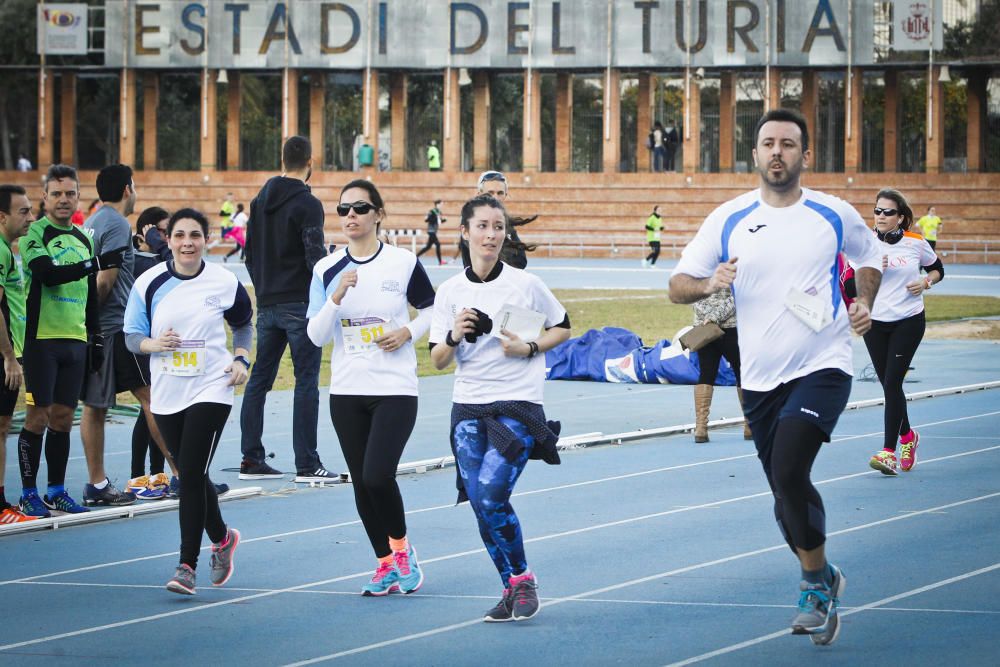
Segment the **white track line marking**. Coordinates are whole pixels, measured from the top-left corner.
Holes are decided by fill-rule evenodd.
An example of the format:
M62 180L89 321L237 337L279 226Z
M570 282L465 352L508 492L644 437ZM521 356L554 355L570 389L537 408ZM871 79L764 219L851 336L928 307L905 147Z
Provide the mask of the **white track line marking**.
M511 498L516 498L572 488L615 481L693 467L756 457L754 453L677 465L567 484L513 494ZM130 564L143 561L176 556L177 551L163 553L91 565L10 580L0 581L0 586L34 581L46 578ZM244 544L275 539L352 526L362 523L358 519L348 521L273 534L252 538L241 538ZM966 417L924 423L915 427L921 428L997 415L1000 410ZM689 506L683 510L708 508L736 501L770 495L770 491L698 506ZM998 447L991 447L932 459L921 460L921 464L992 451ZM406 516L435 511L453 509L454 503L406 511ZM830 444L882 435L882 430L873 433L834 438ZM820 484L876 473L873 469L862 472L813 483ZM201 551L207 551L211 545L205 545Z
M787 544L784 543L713 560L643 577L553 600L547 603L546 607L552 606L637 585L648 583L664 578L767 553L788 549ZM289 664L284 667L299 667L366 652L418 639L445 633L483 622L481 618L444 626L327 655ZM998 492L926 509L920 513L888 518L848 529L829 533L828 537L882 525L912 517L994 498L1000 497ZM767 636L768 639L789 634L790 629ZM900 595L885 599L885 604L900 599ZM866 605L857 609L862 611L870 606Z
M878 608L904 598L910 597L1000 569L1000 562L995 564L920 587L845 611L842 615L846 616ZM783 630L732 645L677 662L672 663L667 667L682 667L754 646L783 636L790 635L790 629Z

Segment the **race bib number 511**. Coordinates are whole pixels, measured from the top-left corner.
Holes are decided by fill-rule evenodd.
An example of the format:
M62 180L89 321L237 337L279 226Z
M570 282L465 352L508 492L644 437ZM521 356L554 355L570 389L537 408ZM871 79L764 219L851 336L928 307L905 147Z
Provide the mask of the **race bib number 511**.
M377 348L376 340L393 328L390 322L377 317L366 317L362 318L342 319L341 322L345 354L360 354Z

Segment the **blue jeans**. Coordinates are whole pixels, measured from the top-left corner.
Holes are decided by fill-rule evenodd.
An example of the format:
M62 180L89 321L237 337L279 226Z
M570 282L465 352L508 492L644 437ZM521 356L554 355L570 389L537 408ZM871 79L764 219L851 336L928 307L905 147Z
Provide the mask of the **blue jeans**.
M653 149L654 165L654 172L663 172L667 156L666 148L662 146L658 146Z
M466 420L456 424L454 436L456 460L465 490L477 520L482 540L500 575L504 587L508 588L511 575L523 573L527 568L520 523L509 501L515 484L528 461L534 442L525 425L513 419L501 416L499 420L524 442L525 447L516 461L510 462L488 443L486 431L481 429L479 420Z
M267 393L272 389L286 345L291 348L295 382L292 424L292 442L297 472L313 471L321 466L317 448L317 435L319 404L318 384L322 350L311 342L307 334L306 302L263 306L258 309L256 330L257 348L255 363L245 390L240 417L242 435L241 446L244 459L256 462L264 462L265 451L262 441L264 411Z

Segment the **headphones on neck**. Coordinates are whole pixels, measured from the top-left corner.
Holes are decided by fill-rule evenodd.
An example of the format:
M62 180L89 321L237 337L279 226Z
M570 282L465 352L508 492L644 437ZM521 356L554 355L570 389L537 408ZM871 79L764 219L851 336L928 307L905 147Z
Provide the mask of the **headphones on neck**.
M891 231L884 233L878 230L877 226L872 227L880 241L882 241L891 245L897 243L903 238L905 231L901 225L897 225L897 227Z

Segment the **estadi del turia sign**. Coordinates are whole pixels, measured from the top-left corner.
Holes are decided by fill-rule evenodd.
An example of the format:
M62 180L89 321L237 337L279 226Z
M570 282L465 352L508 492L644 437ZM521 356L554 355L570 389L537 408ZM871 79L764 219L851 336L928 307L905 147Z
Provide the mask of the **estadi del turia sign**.
M105 65L158 68L366 68L441 69L447 67L500 68L563 68L723 66L824 66L865 65L874 62L873 33L875 0L507 0L426 1L398 0L264 0L131 0L106 4ZM940 42L940 12L922 12L908 32L926 48L931 35ZM896 0L896 17L913 15L912 2Z

